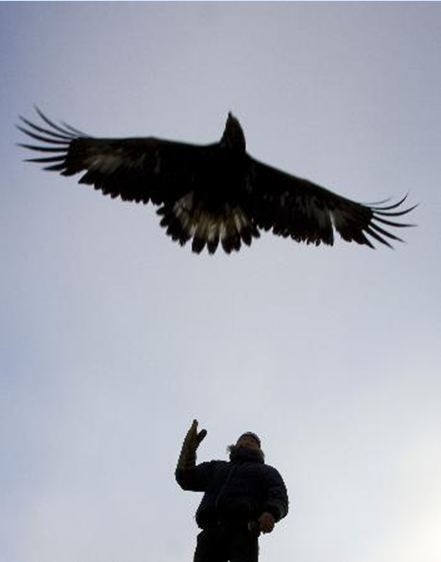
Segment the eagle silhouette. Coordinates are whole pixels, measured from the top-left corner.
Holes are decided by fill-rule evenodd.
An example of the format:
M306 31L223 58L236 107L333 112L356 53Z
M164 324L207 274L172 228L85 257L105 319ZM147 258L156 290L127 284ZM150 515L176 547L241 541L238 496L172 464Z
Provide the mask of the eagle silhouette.
M192 240L192 251L199 253L206 247L212 255L220 244L226 253L239 250L242 243L250 245L253 239L259 237L261 230L309 244L334 245L334 230L346 241L374 247L374 240L391 247L388 240L403 241L389 229L412 226L396 220L416 207L401 207L407 196L392 204L383 201L375 204L361 204L341 196L312 182L289 174L256 160L247 153L244 133L238 119L229 112L221 140L205 146L150 137L140 138L94 138L63 122L56 124L35 107L42 122L38 125L22 117L18 129L43 144L19 144L24 148L49 154L45 156L25 160L42 164L45 170L55 171L67 176L83 173L78 183L91 185L104 194L127 201L146 204L151 202L159 207L157 212L161 217L160 224L171 238L183 245Z

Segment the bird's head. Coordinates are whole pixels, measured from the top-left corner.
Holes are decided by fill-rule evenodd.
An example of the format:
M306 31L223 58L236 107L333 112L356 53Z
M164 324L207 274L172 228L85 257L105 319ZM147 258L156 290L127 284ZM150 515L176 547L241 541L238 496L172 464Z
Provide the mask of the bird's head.
M245 152L246 146L245 136L241 126L237 118L229 111L224 130L221 140L221 145L227 149L242 153Z

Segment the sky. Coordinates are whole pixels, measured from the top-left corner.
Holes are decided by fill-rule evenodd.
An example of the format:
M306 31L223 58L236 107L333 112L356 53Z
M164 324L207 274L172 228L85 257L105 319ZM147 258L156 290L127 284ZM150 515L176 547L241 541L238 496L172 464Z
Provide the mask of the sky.
M197 529L193 516L201 494L181 491L173 477L182 439L194 417L209 432L198 453L198 461L227 458L226 448L245 430L259 433L268 463L279 469L289 490L290 514L260 541L262 562L438 562L441 558L441 439L440 378L441 196L440 183L441 4L423 3L4 3L0 4L1 118L1 203L0 442L0 543L4 562L179 562L192 559ZM255 157L363 203L408 195L409 204L419 203L410 220L419 226L401 232L407 242L374 250L338 240L334 247L313 248L267 234L236 255L198 256L172 242L161 229L155 209L106 198L86 186L23 162L22 135L14 128L19 114L34 119L33 103L50 115L97 136L155 136L204 144L220 139L228 110L237 115L246 133L248 151Z

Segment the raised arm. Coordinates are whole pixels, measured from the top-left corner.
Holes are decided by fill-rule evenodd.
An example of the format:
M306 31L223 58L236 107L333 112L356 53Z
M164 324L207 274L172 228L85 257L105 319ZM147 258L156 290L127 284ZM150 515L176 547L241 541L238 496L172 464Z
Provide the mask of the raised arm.
M175 473L175 476L178 483L184 490L199 491L205 491L211 470L211 463L207 462L196 465L196 451L200 444L207 434L207 430L203 429L199 433L197 429L198 425L198 420L193 420L192 424L186 435L182 446Z

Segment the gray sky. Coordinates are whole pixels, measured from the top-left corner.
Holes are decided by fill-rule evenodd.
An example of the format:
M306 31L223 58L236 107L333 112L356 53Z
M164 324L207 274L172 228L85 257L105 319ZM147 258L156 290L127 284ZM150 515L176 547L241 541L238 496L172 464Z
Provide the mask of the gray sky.
M439 3L233 4L55 4L7 3L0 5L1 113L1 294L2 298L0 408L1 465L0 542L5 562L191 562L196 530L193 515L201 496L179 490L172 474L183 436L194 416L209 432L198 459L226 458L225 447L246 429L260 434L268 461L280 470L290 491L291 512L261 544L261 560L287 562L438 562L441 558L441 529L440 286L441 7ZM409 194L409 202L421 204L411 217L420 226L403 232L408 244L374 250L338 241L334 248L312 248L267 235L236 255L195 256L166 238L153 209L111 200L70 180L21 162L24 152L13 144L24 140L13 127L19 113L32 118L34 102L50 115L99 136L152 135L204 143L220 138L228 109L240 117L251 155L363 202Z

